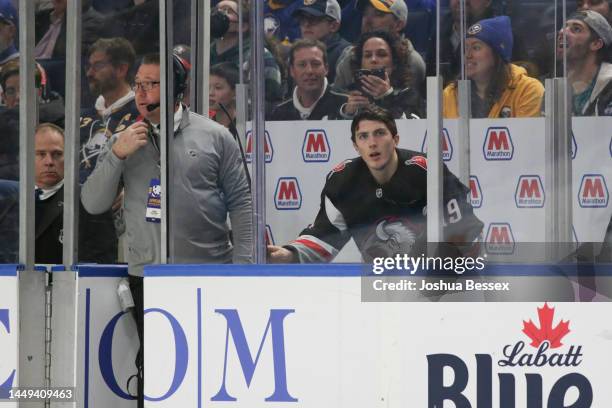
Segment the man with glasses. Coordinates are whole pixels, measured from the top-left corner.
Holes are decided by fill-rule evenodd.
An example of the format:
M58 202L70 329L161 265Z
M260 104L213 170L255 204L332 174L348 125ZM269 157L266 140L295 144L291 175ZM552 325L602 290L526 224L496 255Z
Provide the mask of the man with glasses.
M135 53L131 44L124 38L117 37L108 39L100 39L92 45L85 70L90 92L97 98L93 107L86 108L81 111L80 128L80 182L84 183L95 167L98 156L110 137L132 124L138 115L133 92L130 85L133 77L133 69L135 62Z
M334 83L336 68L336 63L345 48L349 47L350 43L341 37L338 32L341 22L341 10L340 6L336 0L305 0L302 5L293 12L292 16L299 22L302 38L310 40L318 40L324 43L327 49L328 72L327 77L330 83Z
M167 190L169 195L170 261L174 263L250 263L252 258L251 227L251 194L237 143L226 128L209 119L192 112L180 102L187 84L188 64L177 56L173 56L174 78L174 114L172 150L168 152L170 172L173 177ZM134 88L136 105L140 115L137 121L121 132L112 136L100 154L96 167L83 186L81 200L86 210L93 214L99 214L110 209L118 190L124 188L124 212L128 250L127 257L130 286L135 302L136 321L141 342L143 338L143 313L142 280L144 265L161 262L161 224L160 102L160 54L146 54L135 76ZM139 408L143 402L143 381L139 381ZM231 221L233 246L227 222L228 212ZM142 380L142 353L137 364Z

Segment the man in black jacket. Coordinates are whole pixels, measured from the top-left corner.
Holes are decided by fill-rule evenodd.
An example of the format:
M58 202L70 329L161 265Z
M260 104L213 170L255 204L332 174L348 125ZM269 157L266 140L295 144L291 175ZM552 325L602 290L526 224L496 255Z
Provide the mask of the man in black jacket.
M35 259L37 263L62 264L63 237L63 192L64 170L64 137L63 130L57 126L49 123L38 125L35 134L36 220L35 231ZM79 262L115 263L117 258L117 241L112 220L109 212L99 215L90 215L81 206L79 216L80 255Z
M334 93L327 82L328 66L325 45L317 40L302 39L295 42L291 48L289 55L289 69L291 77L296 85L291 98L278 105L271 114L270 120L308 120L341 119L339 111L341 105L345 103L347 99L346 95Z

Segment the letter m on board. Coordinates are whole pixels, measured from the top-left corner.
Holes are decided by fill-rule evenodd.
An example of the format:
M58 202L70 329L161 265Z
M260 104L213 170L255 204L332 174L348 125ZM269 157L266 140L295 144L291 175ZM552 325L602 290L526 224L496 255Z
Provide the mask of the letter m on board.
M216 309L215 312L221 314L226 319L227 325L223 377L221 388L216 395L212 397L210 401L237 401L237 399L228 394L226 386L227 363L230 335L233 340L235 348L247 386L250 386L257 365L268 333L271 333L274 379L275 388L273 394L266 398L265 402L297 402L298 400L290 395L287 388L287 379L283 322L287 315L296 311L292 309L271 309L269 318L257 352L254 358L248 345L242 323L236 309Z
M488 242L498 244L510 244L514 242L510 237L509 230L507 226L503 225L499 225L497 226L492 226L491 229L489 238Z
M282 180L279 185L278 200L298 200L297 185L294 181L290 180Z

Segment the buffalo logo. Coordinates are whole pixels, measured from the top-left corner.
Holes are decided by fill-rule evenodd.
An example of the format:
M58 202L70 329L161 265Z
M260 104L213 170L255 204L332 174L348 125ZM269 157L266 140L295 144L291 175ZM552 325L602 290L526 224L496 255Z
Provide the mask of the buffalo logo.
M330 147L325 130L321 129L311 129L306 131L302 148L302 154L304 162L329 162L331 154Z
M519 178L515 193L515 203L518 208L541 208L544 206L545 196L543 185L539 175L521 175Z
M268 131L265 131L264 135L265 135L264 149L265 155L265 162L268 163L272 162L274 151L270 136ZM247 163L251 163L252 159L253 144L252 135L252 131L248 131L246 137L246 150L245 154Z
M487 252L494 254L512 254L515 249L515 241L510 224L508 223L490 223L486 236L485 245Z
M442 137L442 155L443 161L450 161L453 156L453 147L448 130L445 128L443 128L441 133ZM427 151L427 132L426 132L422 144L421 151L426 154Z
M510 133L507 127L488 127L483 147L483 152L485 160L511 160L514 152L514 147Z
M605 208L608 204L609 193L607 187L604 176L599 174L585 174L580 185L578 196L579 205L584 208Z
M378 257L392 257L397 254L409 254L411 253L419 235L419 226L413 225L405 219L393 218L385 219L378 222L364 242L363 246L365 254L372 259Z
M302 196L298 181L295 177L280 177L277 183L274 198L275 196L275 206L277 210L296 210L301 208Z
M275 243L272 232L272 230L269 224L266 224L265 231L265 239L266 245L274 245Z
M469 182L470 194L470 201L473 208L481 208L483 200L481 186L478 179L476 175L472 175Z

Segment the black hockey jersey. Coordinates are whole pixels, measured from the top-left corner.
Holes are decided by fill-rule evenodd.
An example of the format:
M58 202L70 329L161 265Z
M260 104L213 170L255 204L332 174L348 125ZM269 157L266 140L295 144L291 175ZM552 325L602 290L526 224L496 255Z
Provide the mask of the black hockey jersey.
M321 197L320 209L314 223L301 232L300 236L285 247L293 252L295 260L302 263L331 261L348 241L353 238L362 255L364 262L370 262L377 257L391 257L401 253L419 257L426 249L427 162L424 153L398 149L398 169L389 181L383 185L378 184L361 158L349 159L335 167L328 175ZM446 255L474 255L478 250L483 223L474 215L472 207L466 198L469 191L444 165L443 176L444 240L454 252Z
M95 108L88 109L81 111L80 130L80 183L83 184L95 168L98 156L103 146L105 146L109 138L114 134L122 131L134 122L139 115L133 97L121 106L115 109L106 117L102 117Z

